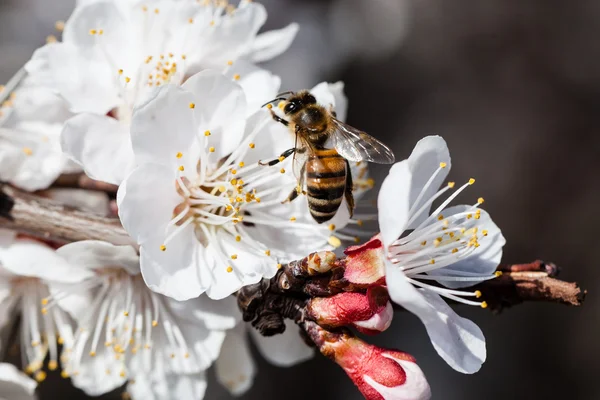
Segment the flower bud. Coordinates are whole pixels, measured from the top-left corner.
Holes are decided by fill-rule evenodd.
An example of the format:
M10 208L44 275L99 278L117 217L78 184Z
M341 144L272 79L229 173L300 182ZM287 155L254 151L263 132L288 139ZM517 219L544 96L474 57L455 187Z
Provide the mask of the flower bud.
M317 345L322 353L332 359L344 370L367 400L426 400L431 398L430 388L424 375L412 356L404 352L384 349L368 344L346 332L339 333L329 332L313 324L307 331Z
M344 326L352 325L364 334L375 334L384 331L390 326L393 315L393 310L386 290L381 287L374 287L367 290L367 293L344 292L327 298L314 298L309 302L308 309L311 317L320 325L329 329Z
M378 235L361 245L348 247L344 252L346 255L344 278L356 286L365 288L374 285L382 285L385 281L385 256L384 247Z

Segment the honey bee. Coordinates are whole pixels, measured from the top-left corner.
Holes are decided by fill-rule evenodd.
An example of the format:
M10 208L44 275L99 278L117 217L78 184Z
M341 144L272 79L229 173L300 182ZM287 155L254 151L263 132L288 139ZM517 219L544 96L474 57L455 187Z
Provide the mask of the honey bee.
M349 162L365 161L383 164L392 164L395 160L394 154L387 146L369 135L338 120L334 111L319 104L313 95L307 89L299 92L288 92L280 94L277 98L266 104L269 108L273 119L289 128L295 135L295 146L282 153L279 158L266 163L260 162L261 165L274 165L294 154L293 171L299 183L284 202L291 202L303 192L307 195L310 214L320 224L332 219L337 212L345 196L351 217L354 209L353 182ZM271 103L283 100L282 109L289 120L279 117L272 109ZM290 95L286 98L280 96Z

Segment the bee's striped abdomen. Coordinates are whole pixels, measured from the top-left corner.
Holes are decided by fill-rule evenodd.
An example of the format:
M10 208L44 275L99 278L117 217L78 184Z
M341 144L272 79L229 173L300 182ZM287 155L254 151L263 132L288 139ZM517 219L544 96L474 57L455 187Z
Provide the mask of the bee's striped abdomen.
M346 161L333 149L325 149L323 150L315 150L306 162L306 176L307 194L309 209L314 219L319 223L325 222L333 218L342 202L345 190L346 180Z

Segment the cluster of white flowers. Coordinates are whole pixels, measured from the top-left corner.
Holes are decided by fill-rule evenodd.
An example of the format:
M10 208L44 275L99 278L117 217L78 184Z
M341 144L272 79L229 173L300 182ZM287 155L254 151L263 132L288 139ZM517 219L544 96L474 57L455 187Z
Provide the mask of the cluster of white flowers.
M116 199L120 221L138 247L119 246L97 241L78 242L58 247L0 230L0 328L12 325L18 312L22 367L40 383L48 370L56 370L89 395L100 395L127 383L127 391L133 399L201 399L206 387L205 370L215 362L218 380L236 395L249 389L256 370L248 348L246 329L232 294L244 286L274 276L282 264L315 251L339 247L342 240L353 240L361 216L351 217L343 206L330 224L319 225L312 219L306 201L281 202L296 185L290 159L270 168L257 162L272 159L293 146L295 137L260 106L278 95L281 79L255 64L285 52L299 28L294 24L279 30L258 34L267 17L263 5L244 0L236 7L219 0L154 0L149 1L81 0L65 25L62 40L39 48L25 67L27 77L4 101L0 110L0 179L29 191L48 189L61 174L84 171L90 178L119 186ZM485 307L485 303L463 299L481 295L457 289L493 277L505 242L498 228L478 205L446 207L472 180L460 187L431 214L430 207L454 182L437 191L451 166L445 142L437 136L420 141L409 159L396 164L384 182L378 200L379 223L387 257L386 280L391 299L422 318L436 350L455 369L469 374L479 369L485 358L485 339L475 324L457 316L438 296ZM314 352L301 341L297 329L290 322L284 334L268 339L251 330L259 350L272 363L287 366L309 358ZM342 84L319 84L310 90L320 104L335 108L340 119L347 113ZM0 364L0 392L20 387L25 397L34 395L35 383L7 364ZM390 388L386 398L426 398L430 389L422 383L396 397ZM353 165L357 196L368 186L365 165ZM426 284L433 279L442 286ZM351 224L350 232L339 232Z

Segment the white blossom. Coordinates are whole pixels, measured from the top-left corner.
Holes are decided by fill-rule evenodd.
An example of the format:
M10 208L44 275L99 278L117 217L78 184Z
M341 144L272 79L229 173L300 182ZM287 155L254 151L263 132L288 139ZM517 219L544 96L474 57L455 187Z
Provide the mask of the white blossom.
M65 25L62 43L51 43L38 50L26 67L35 82L52 89L67 101L71 111L76 114L66 126L63 135L63 148L68 155L86 166L86 172L92 179L102 175L108 182L118 184L129 170L130 165L122 153L130 151L129 128L134 107L145 102L155 87L168 83L181 84L194 73L209 68L224 72L250 86L255 75L250 62L259 62L276 56L287 48L296 34L297 25L293 24L281 30L257 34L266 19L266 11L261 4L244 1L236 8L219 1L160 1L138 2L105 0L80 3ZM112 164L103 168L110 168L111 174L94 169L96 157L108 151L115 155Z
M265 110L254 111L249 107L242 86L215 71L204 71L189 78L182 86L166 85L158 89L150 99L135 111L132 126L132 144L137 166L120 186L117 198L120 218L125 228L141 247L141 268L146 284L153 290L179 300L195 297L206 291L211 298L219 299L227 296L244 286L273 276L282 261L302 257L311 252L329 246L331 227L319 225L310 217L307 204L302 198L287 204L281 203L296 186L296 179L291 172L291 160L273 167L259 166L259 160L270 160L294 145L294 135L273 121ZM348 220L348 212L343 205L332 222L338 227L344 227Z
M59 364L58 343L69 347L73 342L71 318L63 309L68 309L76 313L80 306L80 298L61 299L53 308L48 307L47 299L55 288L64 285L77 285L88 277L88 272L78 269L56 254L53 249L35 240L15 237L12 233L1 230L0 235L0 326L4 326L19 313L21 317L19 333L23 368L38 381L43 381L46 376L43 363L48 356L47 369L52 370L58 369Z
M133 248L95 241L82 241L63 246L56 252L74 265L90 273L90 277L78 286L66 287L54 296L52 301L70 297L74 293L87 293L89 302L84 312L78 313L76 320L78 327L72 346L65 349L64 357L67 362L64 372L71 377L74 384L90 395L100 395L116 388L128 381L128 390L134 398L146 398L151 395L160 400L176 387L193 388L200 395L206 385L203 371L209 367L218 355L227 330L235 326L238 312L233 298L217 302L202 297L183 302L178 302L151 291L145 285L140 275L139 258ZM173 385L170 390L162 385Z
M23 189L31 191L44 189L50 186L62 172L75 172L78 168L72 164L62 152L60 142L60 136L64 123L71 115L67 110L64 101L47 89L31 84L26 80L23 86L12 92L0 107L0 179Z
M452 181L438 190L450 170L450 157L445 141L439 136L431 136L423 139L418 143L409 158L394 165L383 183L378 199L379 219L381 234L387 253L386 282L392 300L417 315L423 322L434 346L442 358L456 370L465 373L473 373L479 370L486 357L485 340L481 330L472 322L457 315L443 300L440 296L466 304L487 307L485 302L465 299L482 297L480 292L456 290L497 276L495 271L500 261L505 240L500 230L493 222L488 213L478 207L484 202L480 197L474 205L447 206L462 192L476 181L472 178L452 193L431 213L430 208L434 201L456 186ZM438 282L441 286L429 284L432 280Z

